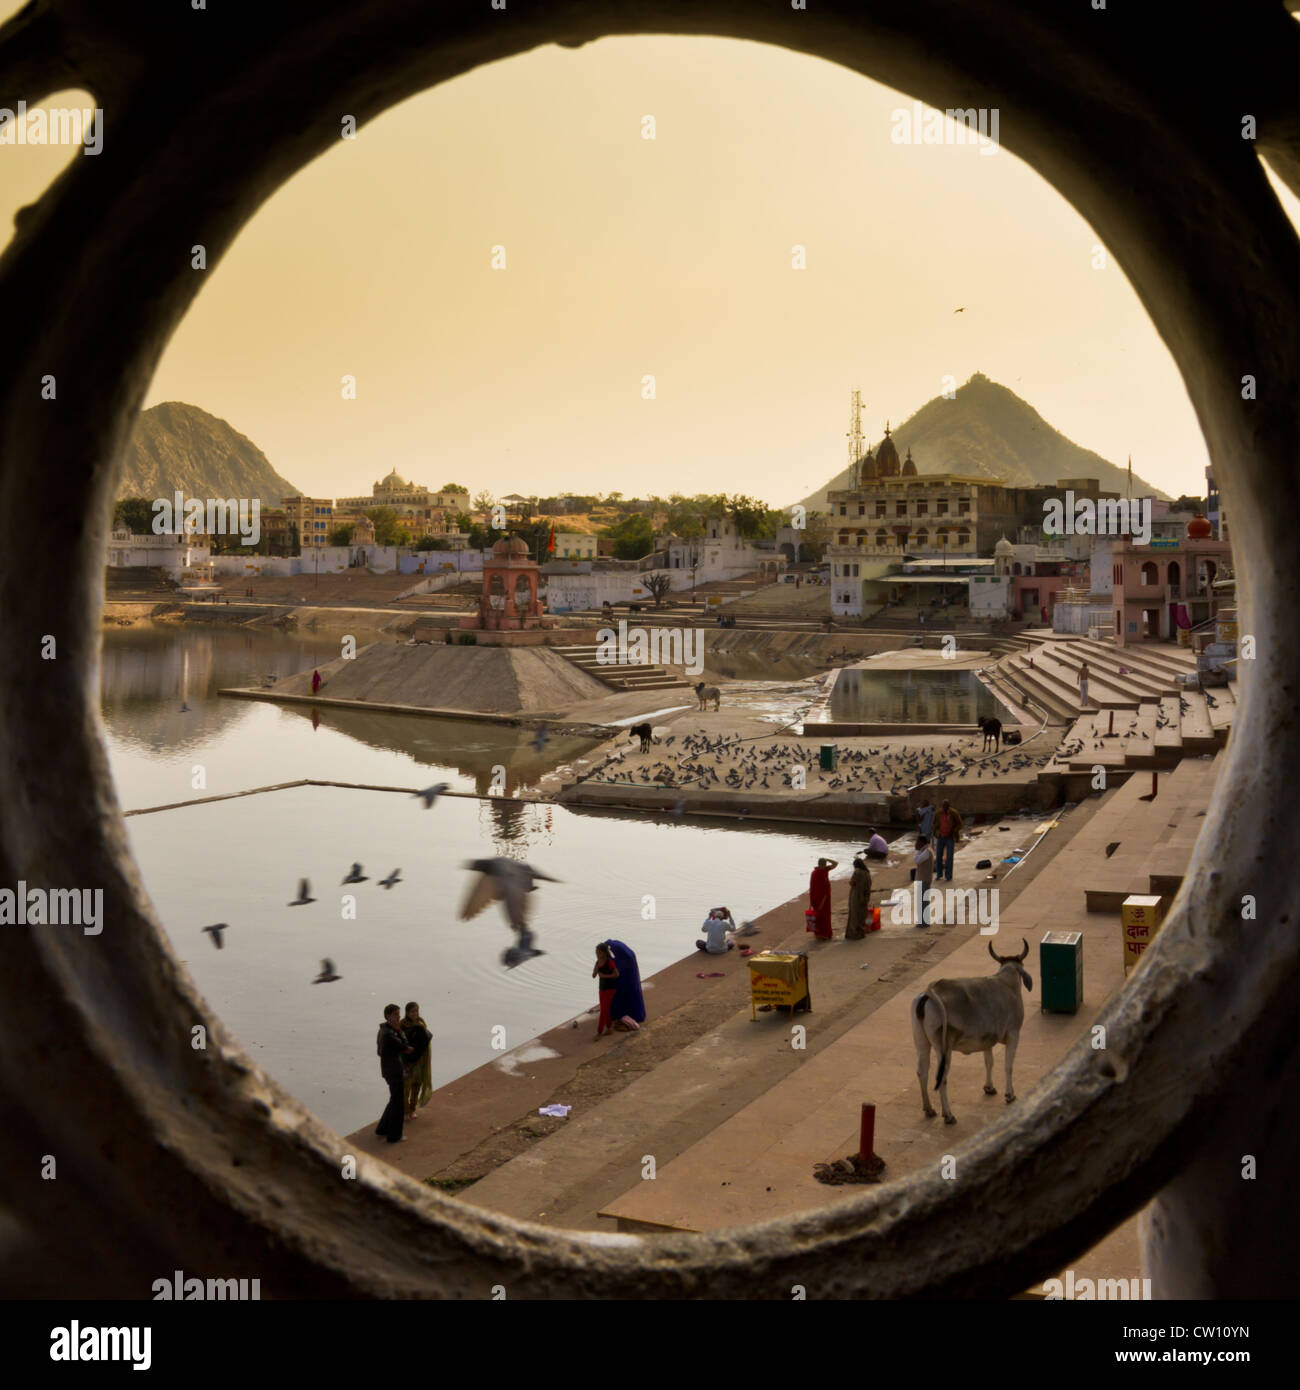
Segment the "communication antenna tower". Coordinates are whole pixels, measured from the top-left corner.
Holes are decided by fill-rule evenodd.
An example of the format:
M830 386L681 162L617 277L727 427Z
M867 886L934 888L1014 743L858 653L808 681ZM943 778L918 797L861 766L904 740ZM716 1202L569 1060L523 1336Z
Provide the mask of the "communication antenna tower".
M856 486L859 480L857 472L858 464L865 454L866 448L861 426L862 405L860 389L855 388L851 394L850 430L846 432L849 443L849 463L851 483Z

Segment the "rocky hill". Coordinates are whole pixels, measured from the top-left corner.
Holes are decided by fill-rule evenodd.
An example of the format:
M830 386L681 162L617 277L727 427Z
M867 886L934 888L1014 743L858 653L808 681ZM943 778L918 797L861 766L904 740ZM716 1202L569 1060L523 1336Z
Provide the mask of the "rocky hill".
M187 497L212 498L260 498L263 507L279 507L283 498L299 492L294 485L277 473L259 448L225 421L194 406L179 402L165 402L141 413L124 453L116 497L170 498L179 489Z
M902 458L910 447L919 473L952 473L1000 480L1012 486L1051 486L1063 478L1097 478L1103 490L1125 492L1128 470L1067 439L1011 390L978 373L956 391L955 399L934 398L891 433ZM811 510L827 511L826 492L853 485L847 467L802 503ZM1167 496L1133 473L1134 495ZM878 450L880 440L870 446Z

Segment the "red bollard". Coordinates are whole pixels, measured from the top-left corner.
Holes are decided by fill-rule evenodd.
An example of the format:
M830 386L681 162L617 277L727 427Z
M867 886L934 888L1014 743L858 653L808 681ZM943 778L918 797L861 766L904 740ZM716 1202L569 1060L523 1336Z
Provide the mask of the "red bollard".
M874 1142L875 1108L874 1104L862 1103L861 1110L860 1144L859 1157L866 1161L874 1158Z
M1158 791L1158 773L1153 771L1152 776L1152 785L1151 796L1154 800Z

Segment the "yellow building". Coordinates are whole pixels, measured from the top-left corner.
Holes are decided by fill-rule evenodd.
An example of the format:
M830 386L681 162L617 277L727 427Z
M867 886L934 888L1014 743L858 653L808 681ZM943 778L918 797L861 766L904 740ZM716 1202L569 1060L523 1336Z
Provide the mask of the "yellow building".
M338 524L334 520L334 507L331 499L300 497L282 498L286 528L295 528L302 548L327 545L329 532Z
M365 512L383 507L391 508L401 519L413 541L425 536L444 537L454 548L465 543L468 538L457 529L456 512L468 509L469 497L467 493L451 492L431 492L427 487L405 480L393 470L383 480L373 483L371 496L338 498L336 514L340 519L334 524L355 524L357 518Z
M597 537L591 534L562 532L556 532L554 559L595 559L597 555Z

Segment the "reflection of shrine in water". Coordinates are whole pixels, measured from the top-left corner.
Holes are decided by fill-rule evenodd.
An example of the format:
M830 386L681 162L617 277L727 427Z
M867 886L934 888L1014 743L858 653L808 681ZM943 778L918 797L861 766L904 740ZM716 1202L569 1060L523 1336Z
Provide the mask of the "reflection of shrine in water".
M535 748L535 731L482 722L293 705L281 707L286 714L310 720L314 726L329 728L372 748L405 754L420 765L452 768L473 781L474 792L485 797L507 796L533 786L556 767L591 750L593 740L573 737L550 736L541 752Z

